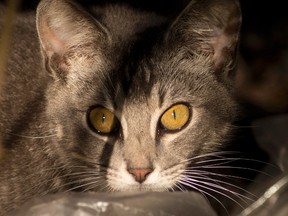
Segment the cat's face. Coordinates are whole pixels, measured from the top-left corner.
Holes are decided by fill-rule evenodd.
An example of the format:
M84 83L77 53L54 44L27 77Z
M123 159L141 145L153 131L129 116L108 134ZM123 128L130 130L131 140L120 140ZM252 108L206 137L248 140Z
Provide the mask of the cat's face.
M130 21L129 28L122 31L109 28L109 21L102 20L96 21L84 12L75 8L74 4L64 1L43 1L38 9L38 31L46 67L55 78L47 94L48 106L47 111L57 132L57 141L52 147L71 171L71 180L83 190L142 191L162 191L179 188L186 182L189 175L188 167L197 162L201 156L218 150L225 141L230 132L230 128L235 116L236 106L231 93L233 83L229 77L235 69L238 36L240 21L239 8L235 2L228 0L210 1L193 1L167 30L155 27L156 23L151 22L152 29L139 28L140 23ZM150 35L158 37L152 40ZM139 29L144 33L139 36ZM154 33L159 30L159 34Z

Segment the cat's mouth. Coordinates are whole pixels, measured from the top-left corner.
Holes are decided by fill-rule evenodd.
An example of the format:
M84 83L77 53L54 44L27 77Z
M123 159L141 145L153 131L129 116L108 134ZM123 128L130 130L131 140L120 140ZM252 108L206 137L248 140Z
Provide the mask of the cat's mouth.
M179 165L171 167L163 170L157 165L155 169L148 173L146 177L142 179L139 179L139 176L137 177L132 173L127 170L125 166L121 167L122 168L118 167L118 169L110 167L107 171L107 180L109 191L124 192L130 191L131 192L140 192L138 191L147 192L160 192L175 191L174 187L177 187L178 183L183 177L183 172L185 169L184 164Z

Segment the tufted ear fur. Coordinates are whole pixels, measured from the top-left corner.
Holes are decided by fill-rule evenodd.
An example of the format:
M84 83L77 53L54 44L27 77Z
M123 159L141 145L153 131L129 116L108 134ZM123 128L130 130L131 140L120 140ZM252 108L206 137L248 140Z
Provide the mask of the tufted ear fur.
M166 37L166 42L172 45L174 40L180 42L181 47L187 48L189 52L195 55L204 55L209 57L213 62L215 70L222 70L224 67L230 70L234 68L235 64L235 57L237 53L239 34L241 23L241 13L239 4L237 0L192 0L190 3L175 21L172 25Z
M109 39L107 31L103 27L103 26L87 13L81 10L79 6L68 0L42 0L37 9L37 29L45 65L46 69L57 79L64 80L74 71L75 72L84 71L93 65L98 64L101 58L102 51L109 46Z

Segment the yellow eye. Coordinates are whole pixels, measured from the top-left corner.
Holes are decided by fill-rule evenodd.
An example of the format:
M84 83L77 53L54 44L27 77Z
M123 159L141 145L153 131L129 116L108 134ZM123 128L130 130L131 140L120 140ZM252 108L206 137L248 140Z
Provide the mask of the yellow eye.
M99 133L108 134L114 132L117 128L118 125L118 121L116 117L112 112L107 109L103 107L94 107L90 112L88 116L88 120L91 126L92 127Z
M161 126L165 129L172 131L181 129L184 125L185 126L190 118L190 110L188 106L183 104L178 104L171 107L162 115L161 120Z

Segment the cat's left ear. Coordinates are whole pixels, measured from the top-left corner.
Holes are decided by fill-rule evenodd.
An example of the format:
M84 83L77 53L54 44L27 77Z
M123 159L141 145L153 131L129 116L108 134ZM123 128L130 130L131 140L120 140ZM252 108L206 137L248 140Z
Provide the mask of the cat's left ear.
M100 65L104 51L108 49L110 44L110 38L107 30L96 20L72 1L68 0L42 0L39 4L37 10L37 20L36 20L39 39L46 69L52 76L58 80L66 80L70 77L82 75L86 73Z
M180 46L188 48L190 53L197 55L204 55L208 57L212 60L216 70L225 67L233 68L235 64L235 56L237 52L240 28L241 24L241 15L240 6L238 0L192 0L191 2L184 10L172 25L166 37L167 44L180 43Z

